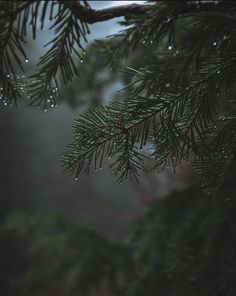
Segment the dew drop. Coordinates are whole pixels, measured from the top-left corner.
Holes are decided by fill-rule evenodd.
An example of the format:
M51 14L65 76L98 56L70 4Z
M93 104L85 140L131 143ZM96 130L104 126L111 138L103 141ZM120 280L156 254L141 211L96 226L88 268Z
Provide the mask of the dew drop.
M26 57L25 62L25 63L29 63L29 61Z
M213 46L216 46L218 44L215 42L214 41Z
M167 88L170 87L170 83L166 83L166 85L165 85Z
M168 50L172 50L172 46L169 45L168 48Z
M4 105L7 106L7 102L4 102Z
M225 119L225 116L221 116L220 120L221 119L223 121L225 121L226 117Z
M83 63L84 62L81 58L80 62Z
M75 181L79 180L78 179L78 177L75 177Z
M44 112L47 112L47 109L44 109Z

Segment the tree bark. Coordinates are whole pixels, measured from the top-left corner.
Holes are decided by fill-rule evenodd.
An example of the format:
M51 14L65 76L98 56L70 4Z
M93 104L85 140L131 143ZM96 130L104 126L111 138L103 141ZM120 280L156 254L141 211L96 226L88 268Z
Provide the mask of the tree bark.
M120 17L124 16L125 17L131 14L141 14L144 12L143 7L144 9L144 5L134 4L130 4L132 5L126 5L108 8L99 10L95 10L81 5L77 5L77 10L78 16L80 20L89 24L92 24L98 22L105 21L116 17Z

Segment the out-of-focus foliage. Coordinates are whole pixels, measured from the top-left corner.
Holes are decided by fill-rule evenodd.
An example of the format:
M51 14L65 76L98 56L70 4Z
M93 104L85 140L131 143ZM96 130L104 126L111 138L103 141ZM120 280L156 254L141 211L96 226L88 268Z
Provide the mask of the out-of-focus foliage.
M46 214L32 214L20 213L10 214L0 230L1 265L0 263L1 293L5 295L57 295L58 291L63 295L95 295L89 293L96 291L102 295L142 296L146 295L181 296L185 295L196 296L222 295L233 296L236 290L236 238L235 203L230 206L214 205L200 194L198 189L194 188L184 192L172 194L164 199L158 199L151 205L146 214L137 221L134 233L128 243L112 243L94 233L79 230L56 215Z
M217 296L226 295L231 296L235 294L236 288L236 231L235 204L228 206L224 206L217 204L213 205L212 202L206 199L195 189L180 193L174 194L162 200L158 200L152 207L146 216L139 222L136 233L133 240L133 245L135 262L136 278L130 286L129 295L136 296L151 295L176 296L181 296L185 295L192 296L207 296L212 295Z
M50 291L54 296L60 288L68 295L87 295L95 289L103 291L104 287L114 295L122 295L127 288L126 286L131 273L131 259L129 247L110 242L96 234L85 230L80 230L66 222L60 216L49 214L38 214L14 213L9 215L7 219L0 229L1 255L0 273L1 283L1 295L44 295Z
M130 55L127 60L123 61L121 60L115 64L111 65L108 64L107 52L107 48L112 43L108 38L103 40L97 40L87 46L86 53L83 57L83 63L79 62L77 66L79 73L83 73L79 77L75 78L72 83L68 86L62 94L61 99L68 102L73 108L78 107L83 107L90 108L96 107L101 104L107 103L107 101L122 100L123 94L122 88L125 88L132 83L132 76L128 71L124 70L126 67L135 68L143 67L148 63L154 62L157 58L157 53L154 46L150 49L148 49L143 45Z
M77 66L79 73L84 73L76 78L74 80L65 90L65 93L62 93L61 98L69 103L74 108L79 106L88 108L95 107L104 102L105 97L110 90L114 94L114 88L115 82L121 84L121 76L119 72L108 68L105 65L105 61L106 62L99 52L100 46L95 43L91 43L86 49L86 53L83 57L83 63L79 63Z

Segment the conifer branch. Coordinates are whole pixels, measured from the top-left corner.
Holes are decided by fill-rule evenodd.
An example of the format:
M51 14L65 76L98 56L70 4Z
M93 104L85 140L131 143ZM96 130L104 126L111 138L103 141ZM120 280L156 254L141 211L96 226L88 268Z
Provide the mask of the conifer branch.
M97 10L81 5L77 5L77 15L79 19L89 24L93 24L99 22L109 20L118 17L124 17L128 19L130 15L141 15L145 13L145 8L147 8L147 5L133 4L128 5L124 5L108 8ZM229 1L225 2L220 0L218 4L216 1L199 1L198 5L196 5L196 1L174 1L173 6L177 9L174 9L172 13L172 17L181 17L184 15L189 15L194 13L203 11L205 12L214 10L214 6L216 11L219 9L223 9L227 10L230 7L236 3L233 1ZM179 3L179 6L175 5Z
M231 119L235 117L235 109L228 109L228 102L223 108L219 102L220 93L224 93L228 98L236 80L235 27L236 4L230 1L158 1L149 5L128 5L98 10L91 9L86 1L38 1L0 1L1 14L0 43L0 83L4 104L23 97L24 83L15 73L15 65L12 61L12 56L19 67L23 70L21 59L26 57L22 44L27 32L26 27L30 24L35 39L39 21L43 30L46 17L49 16L55 36L46 46L51 46L38 63L39 69L31 76L32 80L24 94L26 98L30 97L31 103L44 106L45 111L49 106L54 107L59 88L57 80L60 74L65 84L71 81L78 72L74 56L83 62L84 44L90 31L88 25L121 16L125 17L124 25L129 27L109 40L104 48L105 57L118 64L134 50L153 53L151 64L137 69L127 69L134 80L126 89L126 99L122 102L115 102L105 107L87 112L75 122L73 140L63 158L65 168L77 177L82 172L89 173L91 167L101 168L104 158L113 157L112 169L120 183L128 177L138 179L139 173L146 170L146 156L153 158L155 167L173 166L174 170L181 161L194 161L193 167L200 177L206 192L216 196L232 159L232 153L235 149L234 124ZM140 152L145 146L152 149L152 153ZM221 123L220 116L225 116L225 127ZM211 173L211 179L206 176L214 170L217 174ZM226 169L221 171L223 164ZM220 184L213 188L214 183Z
M126 17L131 14L134 15L139 15L144 13L144 9L145 5L132 4L130 5L126 5L113 7L99 10L95 10L87 7L86 6L78 5L76 10L77 16L80 20L85 22L89 24L93 24L99 22L108 20L113 18L125 16Z

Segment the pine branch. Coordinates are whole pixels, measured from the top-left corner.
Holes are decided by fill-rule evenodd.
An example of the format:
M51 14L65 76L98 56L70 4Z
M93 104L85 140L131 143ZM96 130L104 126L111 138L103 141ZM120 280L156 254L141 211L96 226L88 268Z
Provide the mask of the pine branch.
M188 161L194 158L203 160L202 164L198 163L198 167L195 171L199 173L206 171L206 167L213 169L213 160L217 161L218 154L214 152L209 152L207 146L208 141L214 141L216 134L216 130L210 133L209 129L218 123L218 107L217 95L223 84L225 75L234 68L236 64L228 63L228 56L232 57L233 53L224 53L219 60L215 57L201 61L200 69L189 73L191 78L186 81L188 87L182 88L182 84L174 84L175 89L179 89L179 93L171 95L171 86L166 87L166 81L162 80L170 57L166 57L166 63L162 61L161 67L152 67L145 69L135 70L131 68L127 70L134 76L134 82L130 85L133 87L131 91L132 96L123 103L114 103L102 112L92 111L85 115L86 120L79 120L75 125L74 134L75 140L70 146L68 152L64 154L63 160L66 168L77 177L83 170L88 173L95 158L95 170L98 162L101 169L104 156L118 156L111 166L120 183L130 175L138 179L139 171L145 171L144 154L139 155L140 159L136 154L138 146L142 148L151 144L155 152L151 155L155 161L155 167L162 168L173 165L174 170L183 160ZM206 179L202 179L203 183L206 188L211 186ZM135 160L134 169L131 162L132 158ZM209 190L213 196L218 192ZM172 62L176 69L175 58ZM205 153L210 153L208 158ZM222 178L217 180L221 183Z
M15 76L8 74L1 72L3 73L0 73L1 78L0 85L0 99L5 107L6 105L12 106L13 102L17 107L18 100L24 100L28 95L26 91L25 90L25 82L22 76Z
M54 44L51 48L41 59L39 63L41 69L33 74L31 83L27 87L27 91L31 94L29 99L27 95L27 99L31 104L36 103L38 106L42 104L45 110L49 107L55 106L55 101L58 94L58 88L57 75L60 69L65 84L71 81L74 74L78 74L76 68L74 61L71 54L76 54L82 61L82 55L79 55L78 48L83 52L85 52L81 43L81 37L86 42L86 36L89 32L87 24L77 18L75 11L77 6L81 6L81 1L38 1L11 1L10 3L6 1L1 1L2 21L2 27L0 31L0 43L2 42L0 57L0 63L2 71L7 74L16 76L15 66L12 57L23 72L24 70L21 59L23 58L28 63L24 48L21 43L25 42L24 38L27 32L26 28L29 23L31 25L33 38L36 38L36 32L39 21L41 24L41 29L43 29L47 12L50 8L49 19L54 22L50 29L54 29L57 36L49 44ZM90 8L86 1L83 1L85 9ZM9 97L9 93L3 95ZM2 79L6 76L2 75Z
M228 90L232 88L236 78L235 31L235 22L236 6L234 2L226 1L162 1L148 5L129 5L99 10L92 10L86 1L16 1L0 3L3 10L0 33L0 82L3 92L4 104L22 97L21 87L18 82L12 57L20 68L24 69L21 59L26 57L22 44L26 35L26 27L29 23L32 27L33 38L36 37L37 25L40 21L43 30L48 8L55 36L46 46L51 46L38 63L39 68L31 77L33 82L28 85L26 97L30 95L32 104L43 105L44 109L55 106L59 87L58 78L60 74L64 83L69 83L78 72L74 56L83 62L84 45L87 41L87 36L90 32L88 25L120 16L126 17L123 24L130 27L112 38L106 50L112 61L118 62L135 50L144 49L153 51L155 58L151 61L152 65L135 70L131 68L127 71L133 75L133 81L126 89L126 99L122 103L116 102L96 110L86 112L74 125L74 138L63 158L65 168L77 177L82 172L88 173L93 165L95 169L101 168L105 158L113 157L112 169L120 183L128 177L137 179L140 173L146 170L146 154L155 160L154 165L160 167L171 165L175 169L181 161L195 160L194 166L201 177L204 186L212 195L217 195L232 159L232 152L235 148L234 134L230 118L235 116L235 109L229 112L226 107L219 104L219 94L226 91L226 98L230 95ZM227 126L222 127L219 114L226 116ZM153 153L139 152L144 148L151 147ZM219 182L219 186L213 187L214 182ZM226 169L221 171L221 165L225 165ZM207 174L213 176L208 181ZM225 156L222 150L227 151Z
M24 68L22 64L21 57L25 60L27 59L25 51L21 43L25 41L21 33L20 24L21 20L19 17L20 12L24 9L27 10L31 5L30 1L28 1L21 6L21 3L13 1L10 2L6 1L1 1L0 6L1 14L1 18L0 25L1 23L0 34L0 74L1 98L4 105L8 105L12 106L12 101L16 106L18 99L23 99L28 96L25 91L25 83L23 77L16 75L16 65L24 72ZM22 33L25 29L26 23L22 22ZM18 27L15 26L16 21L18 23ZM9 19L9 13L11 17Z
M156 114L166 107L169 101L164 101L157 98L146 100L148 99L140 97L137 99L130 99L122 103L115 102L108 106L98 109L86 112L80 119L75 122L74 127L74 141L69 145L68 150L62 157L66 170L71 172L77 178L82 171L88 173L93 165L95 170L102 167L103 159L118 156L111 166L115 175L118 176L119 183L123 181L129 176L137 178L140 171L146 171L143 162L146 156L138 151L146 144L152 128L154 128ZM140 143L139 147L134 143Z
M225 191L224 186L228 172L235 154L236 140L235 130L236 128L236 119L235 115L233 116L220 116L216 125L209 127L208 134L209 135L207 140L202 148L202 152L201 155L196 155L193 165L194 171L199 175L201 179L202 189L205 194L216 199L222 200L223 195L225 201L230 199Z
M166 48L174 53L178 46L176 38L175 29L179 27L179 24L184 23L188 18L192 18L194 26L201 24L200 33L197 38L192 29L189 35L189 42L186 35L179 43L181 47L178 49L177 53L182 50L182 46L187 47L193 42L192 48L196 50L195 54L200 54L202 50L197 50L196 43L203 48L206 44L210 46L210 39L213 43L222 36L216 33L229 32L234 26L235 20L233 16L235 12L236 8L235 2L231 1L203 1L162 1L145 7L145 14L136 15L121 24L131 27L120 32L122 33L111 36L110 45L106 45L105 50L108 56L107 59L111 65L115 65L121 60L128 57L132 52L140 47L145 47L158 46L159 43L166 44ZM192 54L189 60L185 62L192 61ZM214 48L218 48L218 42ZM201 34L203 29L205 34ZM187 26L187 30L191 26ZM219 26L218 31L216 26ZM208 30L208 37L206 35Z
M54 29L56 36L49 42L45 46L51 45L51 48L40 58L40 62L37 65L41 67L39 71L33 74L31 78L34 82L29 87L31 93L32 99L31 103L35 103L39 106L42 102L45 111L47 108L55 106L55 101L59 87L58 86L57 77L59 70L65 84L71 81L74 75L78 75L75 63L72 56L74 54L83 62L82 56L79 50L85 53L85 50L81 44L82 40L87 42L86 34L89 34L89 29L86 23L77 19L75 12L77 7L80 5L78 1L62 1L60 6L58 8L58 12L54 18L54 22L50 29Z
M89 24L93 24L97 22L105 21L110 19L123 16L128 19L132 16L129 15L144 15L145 11L148 6L146 5L132 4L130 5L125 5L119 6L98 10L96 10L80 5L77 6L77 15L80 20L85 22ZM213 7L217 11L218 9L222 9L226 10L232 7L236 3L233 1L219 1L217 4L216 1L199 1L199 3L195 3L195 1L174 1L168 5L172 6L179 8L173 10L173 17L181 17L184 15L188 16L194 13L204 11L204 12L213 10Z
M78 5L76 9L77 16L80 20L89 24L93 24L99 22L109 20L113 18L125 16L123 17L127 17L129 15L137 15L142 14L145 12L144 7L145 9L145 5L132 4L130 5L126 5L113 7L99 10L95 10L87 7L86 6Z

